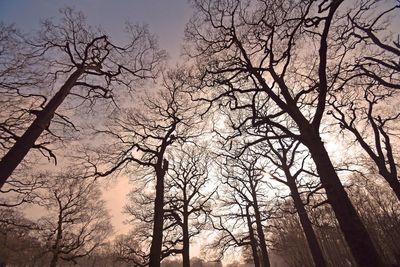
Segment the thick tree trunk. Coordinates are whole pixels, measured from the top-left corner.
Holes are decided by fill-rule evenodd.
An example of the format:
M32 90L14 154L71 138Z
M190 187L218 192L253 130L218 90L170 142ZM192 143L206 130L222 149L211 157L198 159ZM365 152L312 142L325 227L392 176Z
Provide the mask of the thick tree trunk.
M328 154L319 136L309 129L308 129L307 133L302 132L302 136L305 140L314 161L323 186L326 192L328 200L331 205L339 224L341 230L349 246L353 256L359 265L365 267L373 267L382 266L382 264L378 254L370 238L366 229L358 215L345 190L336 172Z
M257 242L254 235L254 231L252 225L251 218L249 212L249 206L247 206L246 209L246 216L249 233L253 259L254 265L256 267L261 267L260 262L258 254L257 246Z
M378 166L380 175L386 180L394 192L398 200L400 201L400 183L397 176L397 172L394 168L394 173L390 173L387 171L385 166Z
M296 185L293 181L288 181L288 183L291 193L292 198L300 220L301 225L305 234L308 244L314 263L316 267L325 267L326 263L323 255L322 250L319 244L315 233L310 220L305 209Z
M400 202L400 183L397 178L395 178L389 181L388 182L390 186L394 192Z
M183 266L188 267L190 267L190 251L189 228L188 230L189 227L187 207L186 207L184 212L183 219L183 248L182 252L183 260Z
M164 159L163 166L156 167L156 179L157 177L156 186L156 192L154 212L154 217L153 234L152 241L150 249L150 254L149 267L160 267L161 256L163 233L164 208L164 178L166 171L168 167L168 162Z
M53 97L32 123L23 135L18 139L14 145L2 159L0 163L0 189L2 187L8 178L22 161L44 130L48 128L51 121L57 109L63 102L66 97L70 92L75 83L83 73L83 69L80 68L73 72L61 88Z

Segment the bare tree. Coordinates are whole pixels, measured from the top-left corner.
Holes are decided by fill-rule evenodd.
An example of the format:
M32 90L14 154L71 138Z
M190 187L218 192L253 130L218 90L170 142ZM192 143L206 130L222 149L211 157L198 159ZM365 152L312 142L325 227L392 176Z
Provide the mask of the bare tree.
M253 258L255 266L270 266L270 261L266 242L265 227L265 222L270 215L271 210L268 206L268 201L266 191L268 187L264 180L264 168L263 163L259 156L246 154L239 157L230 155L226 155L225 161L221 165L222 184L226 190L220 191L221 196L219 200L222 206L218 210L214 210L212 214L214 228L222 233L215 242L213 246L220 247L222 252L233 246L250 246L252 251ZM244 233L242 229L246 229Z
M58 109L68 95L77 97L81 103L87 103L92 107L98 100L107 99L112 101L117 87L133 90L139 80L154 77L156 69L165 54L159 51L154 38L145 27L134 25L127 25L127 31L130 35L130 40L126 45L122 46L117 45L111 41L109 36L91 28L86 23L83 14L75 12L68 8L63 10L64 19L58 24L49 20L44 22L41 31L35 39L25 40L31 47L31 54L18 54L45 62L44 66L38 65L37 68L48 68L49 72L45 73L44 79L52 79L50 83L55 86L61 83L62 85L55 95L48 102L46 97L41 98L40 110L33 112L36 116L24 133L20 137L10 131L9 136L16 141L0 161L0 187L2 187L8 178L24 158L30 149L35 146L36 141L44 131L49 131L49 126ZM24 87L15 86L4 90L20 95ZM74 125L64 116L58 116L68 124ZM54 156L49 150L50 156Z
M370 234L372 239L376 246L385 266L396 266L398 263L399 248L397 240L399 233L397 224L399 223L398 210L398 202L395 196L388 187L381 183L376 178L376 174L361 178L360 174L354 173L349 179L349 185L347 190ZM293 204L291 200L279 204L282 208L281 216L270 220L273 226L271 229L273 244L273 248L287 261L288 265L299 265L303 264L312 265L311 256L305 247L306 245L306 240L302 233L301 223L294 213L287 212ZM331 208L327 205L323 205L316 208L308 208L308 216L314 228L328 266L354 266L356 264L346 243L341 233ZM321 202L321 195L313 195L310 204Z
M343 1L286 1L277 3L273 1L222 1L200 0L193 2L197 12L187 27L188 54L196 60L202 78L197 90L204 93L198 98L211 103L219 102L221 107L241 113L242 119L239 124L233 125L238 136L246 125L255 132L262 132L264 128L274 128L280 138L289 137L302 142L309 150L330 203L344 235L358 264L365 266L380 266L380 259L364 225L361 221L342 184L321 138L320 131L329 92L337 85L342 60L350 50L336 50L338 42L335 38L342 22L340 14ZM248 142L249 147L272 137L265 136Z
M87 256L104 243L105 239L112 233L112 227L110 222L110 218L106 210L104 201L100 200L101 194L99 189L96 185L94 180L83 179L78 176L76 177L72 174L65 174L53 177L49 177L48 187L42 195L42 200L48 211L48 214L39 220L41 239L51 256L50 266L57 266L59 259L76 263L77 259Z
M13 208L29 203L31 204L41 202L38 194L41 189L46 187L46 182L43 178L43 174L33 175L27 175L31 168L27 168L22 172L18 172L14 174L12 178L9 179L6 186L0 190L1 195L0 200L0 207Z
M166 184L167 191L164 211L166 217L170 217L178 224L181 229L182 235L182 247L180 251L183 259L183 266L190 266L190 256L189 252L191 239L200 233L205 226L207 217L210 212L210 200L216 189L206 191L206 187L209 179L210 162L207 162L208 154L203 150L197 146L191 145L184 145L179 149L172 151L169 159L170 167Z
M43 69L32 67L43 63L43 61L34 56L34 52L29 47L25 41L24 36L16 29L14 25L7 25L0 22L0 91L1 97L0 101L2 108L0 115L0 153L2 157L12 146L34 117L33 110L40 108L40 103L45 100L44 92L40 94L34 91L39 91L38 87L49 87L52 85L43 81L44 76ZM46 149L39 142L32 148Z
M309 188L312 182L309 176L314 176L313 170L307 170L306 166L308 155L307 151L301 151L300 147L300 142L291 140L278 139L277 141L266 140L268 147L260 151L269 151L263 155L270 160L268 161L276 167L270 171L269 175L275 180L287 186L290 191L290 195L292 199L308 244L315 266L327 266L315 232L313 228L312 223L307 213L304 202L303 202L301 193L307 193L308 197L312 193L316 192L320 187L313 185L312 189ZM301 187L300 182L303 177L305 173L306 187L305 192L301 192Z
M132 163L137 167L141 167L144 172L138 176L143 180L152 181L155 177L155 192L152 237L149 262L150 266L159 266L162 258L163 231L164 227L165 179L169 166L167 158L167 152L175 142L184 142L199 134L194 127L200 120L196 114L197 104L191 105L190 98L184 91L186 84L183 74L179 71L172 71L164 75L163 88L144 99L142 105L135 109L129 110L121 116L112 117L112 125L105 129L98 132L111 138L110 145L101 152L103 156L103 162L96 162L89 157L88 159L95 171L94 175L105 176L122 171Z
M44 261L39 260L38 257L43 253L41 244L33 233L33 232L39 228L35 222L30 220L22 213L11 208L1 208L0 211L0 266L12 265L21 266L28 262L35 264L44 264Z
M137 250L130 250L130 252L125 259L136 264L141 264L145 266L149 264L150 255L150 250L153 240L154 210L154 197L156 193L154 189L145 188L148 187L148 183L139 186L137 181L135 181L135 189L130 192L128 203L125 207L125 212L129 217L128 222L133 226L132 233L134 233L134 238L126 244L129 248L132 241L136 241L138 244ZM164 213L162 235L162 244L160 254L160 262L166 258L182 253L183 234L180 227L178 220L172 216L170 211L164 208ZM165 189L165 199L167 199L168 191L168 186ZM134 259L139 257L140 261L134 260Z
M113 257L118 261L126 262L135 266L146 266L146 263L148 263L148 254L144 253L142 247L143 243L138 236L136 231L125 235L120 235L116 236L113 245L113 253L114 253Z

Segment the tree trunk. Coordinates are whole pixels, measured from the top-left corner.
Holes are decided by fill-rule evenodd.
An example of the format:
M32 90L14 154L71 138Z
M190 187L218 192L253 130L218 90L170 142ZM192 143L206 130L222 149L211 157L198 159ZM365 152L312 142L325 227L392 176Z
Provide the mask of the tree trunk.
M270 267L269 255L268 254L265 238L263 229L263 225L262 225L260 213L257 201L255 199L253 204L254 206L255 216L257 228L257 232L260 244L259 243L260 246L262 258L262 266L266 267Z
M390 173L382 168L378 166L380 170L379 172L384 178L388 183L394 192L398 200L400 201L400 183L398 179L396 170L393 171L396 173Z
M270 263L264 234L263 227L261 220L261 217L258 203L257 198L257 194L255 186L252 180L250 178L251 195L252 193L253 202L253 206L255 215L256 229L259 240L259 244L261 252L262 260L262 266L266 267L270 267Z
M154 217L153 234L152 241L150 249L150 254L149 267L160 267L161 256L163 233L164 208L164 178L166 171L168 167L168 163L165 159L163 162L164 167L159 165L156 169L156 179L157 177L156 186L156 192L154 212Z
M249 212L249 206L247 206L246 209L246 213L247 223L249 231L250 241L252 252L253 257L254 267L260 267L260 262L258 254L257 246L257 242L254 235L254 231L252 225L251 218Z
M34 145L35 141L37 140L44 130L48 128L53 117L57 109L63 102L66 97L70 92L75 83L83 73L83 69L79 68L72 73L64 84L39 114L26 131L16 142L13 146L3 158L0 163L0 190L5 182L15 169L21 162L29 151Z
M186 267L190 267L190 253L189 248L190 250L190 245L188 223L188 216L187 207L185 207L183 218L183 249L182 253L183 259L183 266Z
M60 247L60 242L62 238L62 211L60 211L58 218L57 232L56 239L52 248L52 258L50 263L50 267L56 267L58 262L58 258Z
M320 246L310 220L305 209L296 185L293 180L287 182L288 183L297 213L299 217L300 221L302 227L307 240L308 244L314 263L316 267L325 267L326 263ZM287 176L288 180L292 179Z
M323 186L326 192L328 200L331 205L339 224L341 230L349 246L353 256L359 265L365 267L373 267L382 266L379 256L368 234L366 229L358 215L345 190L336 172L328 154L319 136L309 128L306 133L302 132L302 137L303 137L315 163Z

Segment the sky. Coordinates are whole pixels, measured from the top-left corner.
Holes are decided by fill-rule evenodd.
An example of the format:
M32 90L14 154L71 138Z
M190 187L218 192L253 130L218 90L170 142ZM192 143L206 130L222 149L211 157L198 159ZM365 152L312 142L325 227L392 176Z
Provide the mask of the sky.
M7 23L15 23L19 29L30 32L38 28L40 24L40 20L46 18L56 18L60 15L58 11L62 8L67 7L71 7L78 11L82 11L86 16L90 25L101 25L104 30L115 37L120 36L123 31L124 25L127 20L133 23L148 24L151 31L158 36L160 47L167 50L170 55L171 60L176 61L179 56L185 26L192 13L190 5L187 0L84 0L0 0L0 20Z
M176 62L179 58L181 44L183 39L185 26L192 13L188 0L76 0L0 0L0 21L4 22L8 24L14 23L22 32L33 33L40 27L40 20L48 18L56 18L60 17L59 10L66 7L71 7L78 11L82 11L87 18L89 25L95 26L99 26L115 38L119 38L122 36L124 27L126 21L133 23L148 24L150 31L158 36L159 45L169 53L171 61ZM129 229L129 225L122 224L125 218L121 213L126 199L126 194L131 190L127 177L121 177L120 178L105 182L104 198L111 213L116 234L126 233Z

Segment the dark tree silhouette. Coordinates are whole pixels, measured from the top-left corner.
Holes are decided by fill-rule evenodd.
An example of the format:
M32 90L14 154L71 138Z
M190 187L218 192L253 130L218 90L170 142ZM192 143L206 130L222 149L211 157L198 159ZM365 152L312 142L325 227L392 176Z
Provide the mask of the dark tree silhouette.
M19 137L10 132L11 138L16 141L0 162L0 189L14 170L21 162L43 132L49 129L50 123L56 112L67 96L72 95L93 106L100 99L112 99L115 94L115 87L124 87L132 91L138 80L154 77L154 72L164 54L158 51L154 38L145 27L130 25L127 30L130 35L129 43L123 46L119 46L113 43L107 35L93 30L86 24L84 16L67 8L63 11L64 17L60 25L49 21L44 22L42 30L36 39L26 41L32 46L33 52L25 56L36 58L43 57L50 71L43 79L52 79L53 84L62 84L59 90L48 102L44 98L40 109L34 112L36 117L24 133ZM7 92L14 90L18 93L21 88L6 88Z
M112 227L110 222L110 218L106 210L104 201L100 200L101 194L99 189L96 185L94 180L83 179L70 173L52 177L49 177L47 190L41 195L42 203L48 210L48 215L40 219L39 223L41 240L45 245L47 250L51 255L50 267L57 266L59 259L76 263L77 259L87 256L104 243L106 239L112 232Z
M206 154L198 151L199 147L191 145L184 145L179 149L173 149L168 153L169 163L169 170L164 182L165 183L163 231L163 237L161 255L161 260L173 255L181 254L183 259L184 266L190 266L190 243L194 236L198 235L205 226L207 215L210 211L209 202L213 192L206 194L205 188L208 178L209 165L205 160ZM136 181L134 190L130 194L129 204L126 207L126 213L133 218L129 220L134 227L135 236L137 241L141 239L142 249L140 254L145 255L140 262L145 262L149 257L149 251L145 248L147 241L152 234L151 226L154 222L154 190L146 190L146 185L140 187Z
M270 266L270 261L267 246L265 230L265 222L268 218L270 212L265 192L268 187L264 180L264 167L262 162L259 157L248 154L243 155L239 158L227 154L223 163L221 163L221 180L224 190L221 190L219 200L221 203L219 210L214 210L212 214L213 222L213 228L221 232L220 236L214 242L211 248L215 247L220 249L221 254L231 247L250 246L252 251L254 264L257 266ZM242 229L246 230L243 234Z
M0 200L0 207L13 208L24 204L31 203L38 203L40 200L38 194L42 188L44 188L47 186L42 174L34 175L27 175L32 169L26 168L23 172L19 172L13 175L8 181L6 186L0 190L1 195Z
M290 191L290 195L292 199L308 244L315 266L326 266L325 260L311 221L307 213L299 188L300 187L299 180L306 174L307 185L311 183L311 179L307 179L307 176L314 176L313 172L306 169L306 161L308 156L306 151L301 151L300 147L300 142L291 140L280 139L274 142L267 140L268 146L264 155L268 158L271 163L276 166L275 170L269 173L273 179L287 186ZM316 191L319 187L315 187L312 191Z
M366 77L387 88L394 89L400 89L400 79L399 75L400 69L400 65L396 60L400 55L400 34L396 25L391 24L392 18L399 17L400 5L398 1L391 1L382 6L379 2L367 0L362 2L347 13L347 25L343 28L341 37L344 43L348 47L358 48L352 56L356 59L349 64L349 68L345 69L351 73L350 77Z
M36 223L26 218L26 217L22 212L9 208L0 208L0 266L15 265L23 265L28 262L39 265L44 265L47 263L38 257L43 251L40 243L35 235L33 234L38 228Z
M145 169L142 179L155 179L155 191L152 238L149 263L150 266L159 266L162 258L163 231L164 227L165 179L169 166L167 158L167 152L174 143L178 142L182 143L199 134L195 127L200 121L195 111L198 105L192 104L189 97L184 91L186 85L182 72L178 71L172 71L164 75L163 88L144 99L142 105L134 110L129 110L121 116L114 116L111 120L111 124L108 128L99 132L111 138L110 145L101 151L103 162L94 162L89 156L88 161L94 168L94 175L101 176L106 176L120 171L131 163ZM97 168L103 166L103 170Z
M143 241L138 236L137 231L124 235L120 235L116 236L113 245L113 257L118 261L126 262L132 264L132 263L136 266L140 267L145 266L148 262L148 254L144 253L141 247L143 246Z
M183 266L190 266L190 256L189 252L191 239L200 233L205 226L207 217L210 212L210 200L213 195L215 188L207 192L205 188L209 179L210 162L207 162L209 155L203 150L197 146L191 145L184 145L179 149L172 151L170 157L170 168L166 185L167 191L164 211L166 217L170 217L178 224L181 229L182 235L182 247L180 252L183 258L182 262Z

